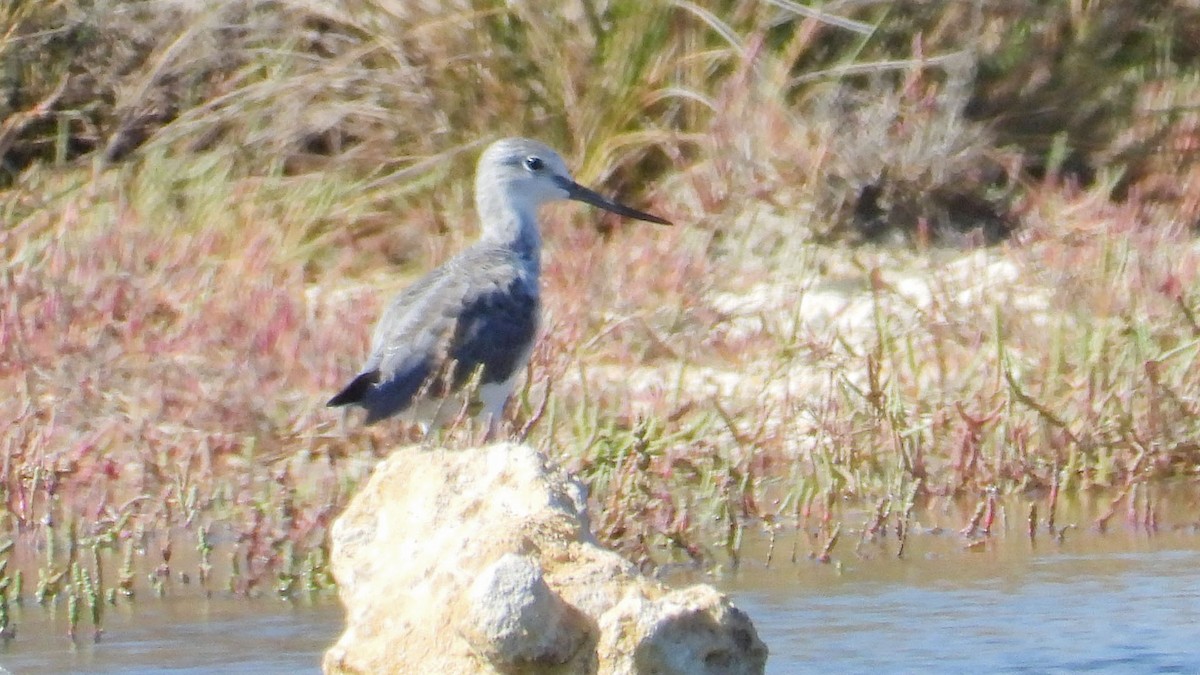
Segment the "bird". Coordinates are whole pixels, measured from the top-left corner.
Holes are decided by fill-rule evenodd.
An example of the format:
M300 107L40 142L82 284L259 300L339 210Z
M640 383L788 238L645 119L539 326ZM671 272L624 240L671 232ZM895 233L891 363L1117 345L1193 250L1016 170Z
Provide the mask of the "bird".
M369 355L358 374L326 403L330 407L355 406L365 409L367 425L402 414L419 423L426 434L474 406L487 438L493 438L519 375L527 364L538 333L541 312L540 285L542 239L536 215L541 204L561 200L577 200L628 218L669 226L670 221L611 200L575 181L560 155L542 142L525 138L504 138L491 143L481 155L476 168L474 198L481 231L478 240L397 294L387 306L374 329Z

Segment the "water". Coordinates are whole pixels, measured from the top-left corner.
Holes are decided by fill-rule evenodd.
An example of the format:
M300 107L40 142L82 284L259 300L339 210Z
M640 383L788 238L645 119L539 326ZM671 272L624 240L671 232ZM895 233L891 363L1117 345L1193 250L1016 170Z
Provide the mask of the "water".
M802 568L790 575L759 569L744 570L722 585L750 615L771 651L768 673L874 673L973 672L1002 673L1200 673L1200 543L1191 535L1141 540L1098 538L1036 552L1010 542L996 550L928 553L913 561L872 560L843 566L843 570Z
M885 548L863 547L857 555L845 550L838 566L802 560L765 565L748 563L716 583L751 615L770 650L769 674L820 672L859 673L977 672L1012 673L1102 672L1107 673L1200 673L1200 536L1182 533L1097 535L1080 533L1060 545L1011 537L990 548L967 550L955 535L918 537L904 561ZM107 610L103 640L93 645L86 624L74 646L66 637L66 611L62 605L52 613L35 606L16 609L19 636L0 650L0 665L13 673L317 673L322 653L341 629L342 612L335 601L293 605L276 600L174 598L144 599Z
M14 612L18 636L0 649L0 665L14 675L61 673L129 673L218 674L319 673L322 653L333 642L341 628L342 610L335 600L306 606L272 599L174 597L161 599L139 599L133 605L123 604L107 608L104 618L105 632L99 642L93 642L90 626L84 621L75 643L66 637L67 623L65 605L59 605L53 614L35 606Z

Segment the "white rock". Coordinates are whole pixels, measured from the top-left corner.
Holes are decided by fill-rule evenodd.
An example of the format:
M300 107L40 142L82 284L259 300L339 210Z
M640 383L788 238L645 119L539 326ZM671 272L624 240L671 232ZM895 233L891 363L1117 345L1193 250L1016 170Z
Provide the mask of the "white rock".
M640 574L631 563L597 545L588 529L583 487L553 467L538 452L521 445L503 444L462 451L401 449L382 463L332 528L332 567L347 614L347 630L325 656L324 668L327 673L553 673L557 674L628 673L762 673L768 653L747 617L716 590L703 586L672 592Z
M547 586L540 565L532 557L508 553L484 570L471 586L467 600L468 612L464 627L464 635L475 650L483 655L493 664L514 667L526 663L566 663L587 635L586 619L576 610L568 605Z

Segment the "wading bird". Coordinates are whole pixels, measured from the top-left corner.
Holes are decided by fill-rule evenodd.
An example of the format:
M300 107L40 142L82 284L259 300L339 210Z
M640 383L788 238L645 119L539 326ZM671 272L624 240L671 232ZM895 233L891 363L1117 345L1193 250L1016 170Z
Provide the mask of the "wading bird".
M475 203L482 230L478 241L398 294L389 304L375 328L370 353L360 373L326 404L330 406L358 405L366 410L367 425L402 412L421 424L427 432L467 410L475 392L481 409L475 418L486 426L488 438L494 437L515 382L529 358L536 336L540 315L539 289L541 238L536 215L541 204L557 200L578 200L623 216L670 226L667 220L618 203L576 183L558 154L542 143L524 138L508 138L494 142L480 156L475 179Z

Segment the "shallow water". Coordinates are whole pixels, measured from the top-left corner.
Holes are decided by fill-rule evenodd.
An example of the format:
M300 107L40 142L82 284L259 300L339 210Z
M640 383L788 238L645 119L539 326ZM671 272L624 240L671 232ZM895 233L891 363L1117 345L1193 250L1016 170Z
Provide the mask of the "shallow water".
M768 673L843 672L1089 672L1200 673L1200 535L1180 532L1163 534L1078 534L1062 544L1039 541L1036 547L1010 536L999 544L969 551L955 535L918 536L904 561L884 548L867 547L831 566L804 559L796 563L748 564L716 581L750 614L771 651ZM321 654L339 632L342 612L333 600L306 605L265 599L173 597L153 600L143 596L135 604L107 608L103 640L93 644L86 624L75 644L67 638L65 605L51 612L32 605L13 609L18 636L0 649L0 665L12 673L318 673ZM705 580L696 576L674 575L677 583Z
M1114 673L1200 673L1200 539L1196 535L1094 536L1033 550L1024 542L1009 541L993 550L965 551L953 537L913 560L872 560L844 564L841 570L800 565L790 573L761 569L744 569L721 584L750 615L771 651L768 673L980 672L995 673L1109 672Z
M18 629L17 637L0 648L0 665L15 675L42 673L171 673L175 674L228 673L317 673L323 652L338 635L343 611L335 600L305 605L272 599L172 597L139 599L134 603L108 607L104 616L104 632L99 642L93 642L91 626L84 621L74 642L66 636L68 622L64 604L52 613L35 606L16 609L12 614Z

